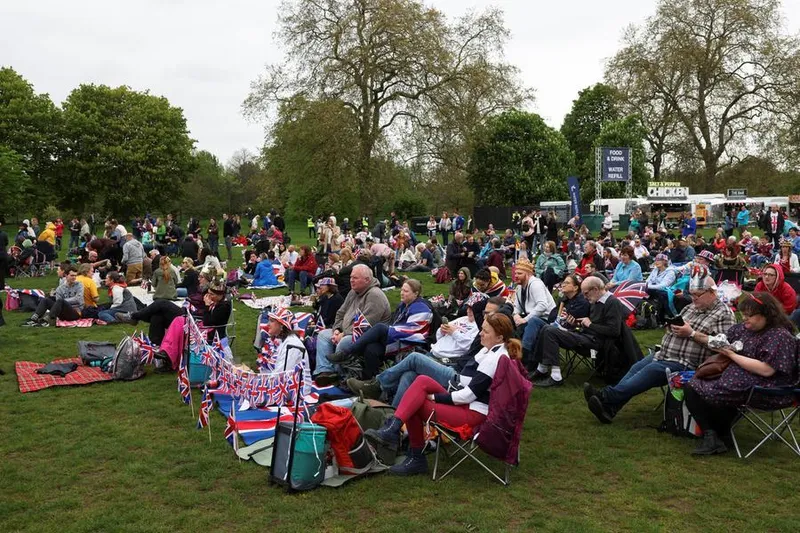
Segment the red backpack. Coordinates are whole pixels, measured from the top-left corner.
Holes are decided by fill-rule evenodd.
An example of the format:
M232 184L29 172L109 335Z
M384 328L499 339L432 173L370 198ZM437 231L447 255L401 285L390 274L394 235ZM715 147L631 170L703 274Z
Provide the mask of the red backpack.
M362 430L352 413L349 409L329 403L322 403L311 417L311 421L326 428L328 439L339 469L340 474L349 474L356 475L367 471L374 465L375 457L367 442L364 438Z
M452 276L448 268L444 267L440 267L436 273L435 279L435 283L439 284L443 284L448 283L452 280Z

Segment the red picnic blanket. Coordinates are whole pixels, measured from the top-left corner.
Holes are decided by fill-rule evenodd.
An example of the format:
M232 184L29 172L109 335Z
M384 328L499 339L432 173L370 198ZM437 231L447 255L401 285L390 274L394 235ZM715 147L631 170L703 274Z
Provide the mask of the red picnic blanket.
M45 364L26 361L18 361L14 364L21 393L32 392L51 387L57 386L80 385L112 380L112 375L103 371L98 367L83 366L79 357L52 361L56 363L75 363L79 365L77 369L63 377L45 374L37 374L36 370L45 366Z

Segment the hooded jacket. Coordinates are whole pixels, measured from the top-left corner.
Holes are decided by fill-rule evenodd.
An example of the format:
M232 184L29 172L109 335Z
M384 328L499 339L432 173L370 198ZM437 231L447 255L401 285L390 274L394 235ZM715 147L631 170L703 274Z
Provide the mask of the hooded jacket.
M359 309L371 326L380 323L388 323L391 316L391 310L387 297L381 289L378 280L373 278L366 289L360 295L354 290L349 291L342 305L337 312L333 329L341 331L346 335L352 334L353 317Z
M53 246L55 246L55 226L52 222L48 222L45 230L41 232L41 233L38 237L38 241L42 241L47 242Z
M769 290L763 280L759 280L753 292L767 292L774 296L782 304L787 315L792 313L796 307L796 292L789 284L784 281L784 275L783 270L779 265L774 268L777 274L777 279L774 290Z
M467 267L463 267L458 270L466 275L463 283L458 279L458 275L452 282L450 288L449 293L455 300L460 301L466 300L472 291L471 288L471 275L469 270Z

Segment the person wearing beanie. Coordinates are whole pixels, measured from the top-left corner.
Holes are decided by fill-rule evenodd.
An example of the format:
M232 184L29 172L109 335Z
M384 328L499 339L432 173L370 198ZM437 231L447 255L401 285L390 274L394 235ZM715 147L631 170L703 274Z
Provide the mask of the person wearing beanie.
M534 276L534 265L528 261L517 261L514 270L514 280L517 285L514 298L514 312L513 319L516 330L516 335L522 339L523 359L528 360L535 348L540 329L544 326L552 310L556 307L552 295L548 290L542 280ZM554 372L558 382L561 378L560 371L557 361Z

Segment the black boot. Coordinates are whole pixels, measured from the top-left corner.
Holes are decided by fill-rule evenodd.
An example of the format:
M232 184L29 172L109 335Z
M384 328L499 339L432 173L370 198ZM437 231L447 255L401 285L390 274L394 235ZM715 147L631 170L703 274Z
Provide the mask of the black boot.
M428 471L427 459L420 449L410 448L405 459L402 463L390 467L389 472L395 475L409 475L426 474Z
M704 430L703 439L699 445L692 451L692 455L710 455L726 453L728 451L727 447L715 430Z
M388 447L394 450L398 449L400 442L400 433L403 423L399 418L393 416L386 420L383 427L379 430L369 429L364 433L365 437L380 444Z

